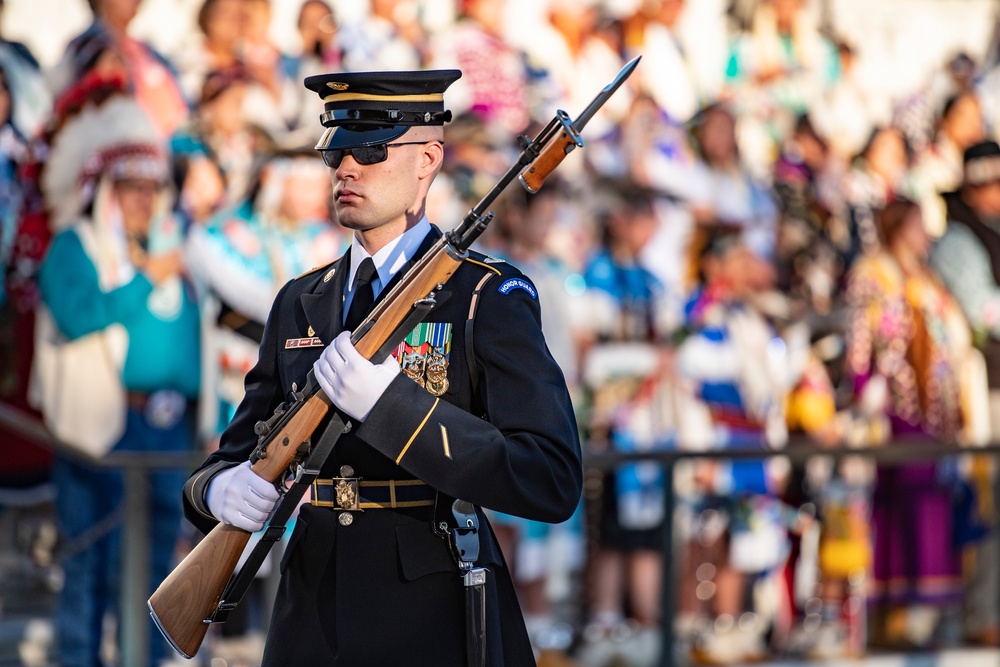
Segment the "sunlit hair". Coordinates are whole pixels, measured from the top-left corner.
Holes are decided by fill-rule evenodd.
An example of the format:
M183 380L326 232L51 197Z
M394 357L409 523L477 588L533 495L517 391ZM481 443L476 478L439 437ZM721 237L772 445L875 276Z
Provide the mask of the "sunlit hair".
M918 204L906 198L897 198L887 204L878 212L876 222L880 240L884 245L888 246L911 214L920 210Z

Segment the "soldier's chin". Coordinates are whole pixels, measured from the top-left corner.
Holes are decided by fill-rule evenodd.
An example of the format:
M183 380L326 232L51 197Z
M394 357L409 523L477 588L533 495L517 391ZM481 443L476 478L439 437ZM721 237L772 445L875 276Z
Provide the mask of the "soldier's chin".
M336 212L336 221L343 227L355 231L365 231L376 226L361 220L349 210Z

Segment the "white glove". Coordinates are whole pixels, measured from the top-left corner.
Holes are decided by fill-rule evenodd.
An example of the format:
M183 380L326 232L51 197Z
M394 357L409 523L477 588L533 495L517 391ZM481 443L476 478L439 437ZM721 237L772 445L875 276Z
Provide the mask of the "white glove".
M400 370L399 364L391 355L382 364L373 364L358 353L350 341L351 332L345 330L324 351L314 365L314 374L322 389L335 405L348 415L363 422Z
M215 475L209 484L206 495L207 505L212 514L223 523L229 524L250 532L255 532L261 529L279 497L279 493L273 484L263 479L252 470L250 461L246 461L242 464L225 470Z

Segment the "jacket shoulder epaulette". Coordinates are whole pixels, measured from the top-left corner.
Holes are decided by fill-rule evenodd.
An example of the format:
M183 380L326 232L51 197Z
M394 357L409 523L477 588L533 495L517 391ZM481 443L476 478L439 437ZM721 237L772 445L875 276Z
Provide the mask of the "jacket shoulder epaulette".
M295 278L294 280L298 280L317 272L322 270L331 265L329 264L325 265L322 265L314 267L304 272Z
M521 274L518 269L505 260L493 257L480 252L470 250L467 258L463 261L478 266L499 276L510 274Z

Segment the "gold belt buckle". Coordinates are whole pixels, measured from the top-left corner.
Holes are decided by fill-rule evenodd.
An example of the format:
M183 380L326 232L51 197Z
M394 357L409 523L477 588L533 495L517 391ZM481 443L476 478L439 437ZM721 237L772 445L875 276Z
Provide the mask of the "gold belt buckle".
M358 484L361 478L342 478L333 478L334 485L335 509L350 511L360 511L359 506Z
M358 491L361 477L353 477L354 471L350 465L345 465L340 468L341 477L333 478L327 481L333 486L333 494L334 498L332 504L333 509L344 511L364 511L359 507L360 499Z

